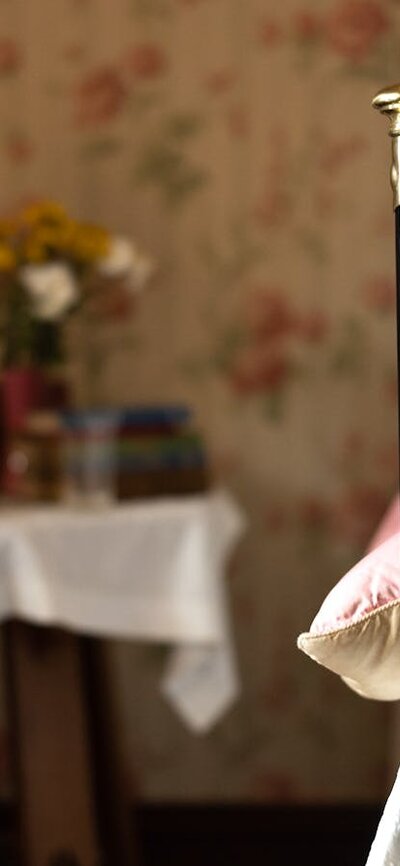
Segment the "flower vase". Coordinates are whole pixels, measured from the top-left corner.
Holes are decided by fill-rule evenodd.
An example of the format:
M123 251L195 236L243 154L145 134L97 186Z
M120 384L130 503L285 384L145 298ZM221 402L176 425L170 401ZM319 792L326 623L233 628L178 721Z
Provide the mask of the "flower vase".
M22 430L27 418L32 411L42 407L46 401L46 380L42 371L38 368L20 366L22 367L10 367L5 369L2 374L1 393L2 415L3 425L6 436Z
M64 411L71 408L72 400L70 384L63 372L49 371L45 379L45 389L42 407L51 411L57 412Z
M0 483L3 494L12 499L20 500L26 498L31 481L27 482L25 477L27 470L32 471L27 467L26 444L26 427L29 416L37 410L65 410L69 404L69 395L68 384L61 374L27 366L27 367L9 367L3 371L0 394L1 398L0 455L1 476Z

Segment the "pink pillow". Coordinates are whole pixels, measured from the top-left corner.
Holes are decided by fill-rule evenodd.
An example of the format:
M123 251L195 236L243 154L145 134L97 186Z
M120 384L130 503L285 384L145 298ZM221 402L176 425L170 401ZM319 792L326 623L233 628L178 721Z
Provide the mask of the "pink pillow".
M366 556L342 578L325 599L308 632L298 636L298 646L314 660L340 675L351 688L366 697L387 700L396 700L400 698L400 532L396 532Z

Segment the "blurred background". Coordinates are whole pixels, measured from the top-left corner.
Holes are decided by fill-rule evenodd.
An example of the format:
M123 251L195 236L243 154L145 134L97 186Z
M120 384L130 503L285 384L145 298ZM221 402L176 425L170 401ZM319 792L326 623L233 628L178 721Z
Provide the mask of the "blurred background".
M41 198L58 201L79 220L99 223L113 234L133 238L154 264L154 273L127 318L110 315L103 342L102 399L110 405L168 402L189 404L206 444L214 486L230 490L246 517L247 529L228 567L227 582L241 681L240 699L205 736L194 736L166 704L158 688L165 653L162 645L115 641L111 648L126 775L133 802L251 806L374 806L386 797L393 767L393 707L362 700L295 650L297 633L306 630L329 588L361 557L397 485L394 248L387 131L369 106L375 91L400 75L399 4L391 0L288 0L281 4L256 0L15 0L0 5L0 120L1 207L5 215ZM86 400L82 336L74 321L66 330L68 370L81 406ZM5 799L11 791L6 714L3 710L0 780Z

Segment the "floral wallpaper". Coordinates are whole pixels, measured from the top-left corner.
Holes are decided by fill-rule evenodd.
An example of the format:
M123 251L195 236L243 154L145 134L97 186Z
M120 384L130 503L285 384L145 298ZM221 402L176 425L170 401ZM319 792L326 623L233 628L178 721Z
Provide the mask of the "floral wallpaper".
M3 211L35 196L56 196L79 217L99 219L111 229L134 235L158 262L157 276L128 326L131 339L113 353L104 388L118 400L170 398L190 401L206 437L217 481L230 488L249 516L249 529L231 564L228 580L243 687L242 699L208 736L195 739L164 704L158 690L164 655L158 648L120 643L112 648L128 777L133 791L148 799L234 799L271 802L373 800L386 793L392 708L360 699L296 652L295 635L307 627L329 587L358 559L397 484L393 226L388 178L389 146L383 122L369 108L375 90L400 76L399 5L395 0L246 0L31 0L0 0L0 155ZM79 385L79 338L72 334L74 370ZM0 769L6 787L6 733Z

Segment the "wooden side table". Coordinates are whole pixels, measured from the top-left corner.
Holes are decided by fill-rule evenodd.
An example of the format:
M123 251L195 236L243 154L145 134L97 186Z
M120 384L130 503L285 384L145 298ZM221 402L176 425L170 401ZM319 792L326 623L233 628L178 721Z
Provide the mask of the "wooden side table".
M83 511L50 507L3 510L0 522L0 622L5 623L11 719L19 799L22 866L136 866L141 861L131 823L121 747L117 737L116 705L107 651L107 638L159 640L171 644L173 657L161 684L164 695L194 730L206 730L236 697L238 686L227 621L223 582L224 563L243 527L242 515L222 490L204 496Z
M138 866L140 860L134 835L128 800L123 784L122 761L115 735L114 705L104 641L78 637L65 631L12 621L6 625L6 646L11 725L13 736L18 795L21 866Z

